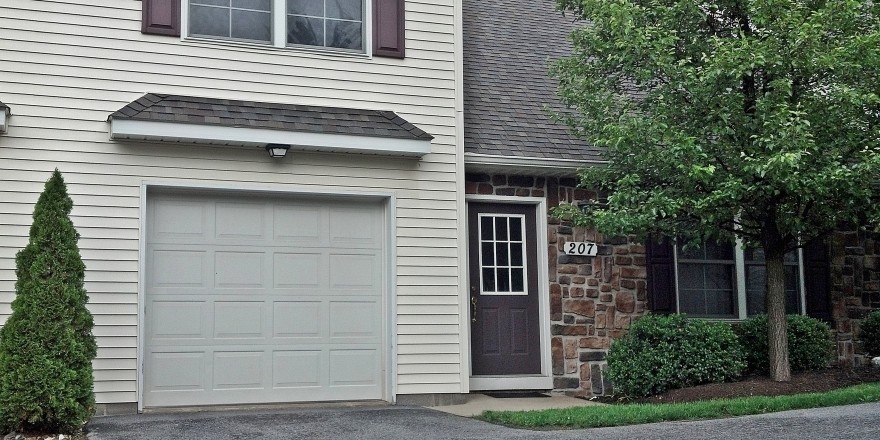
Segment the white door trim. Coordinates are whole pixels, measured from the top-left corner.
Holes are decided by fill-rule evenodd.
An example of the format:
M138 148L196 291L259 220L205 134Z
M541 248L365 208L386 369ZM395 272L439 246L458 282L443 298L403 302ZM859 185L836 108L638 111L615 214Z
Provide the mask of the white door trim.
M543 389L553 389L549 300L549 276L547 224L547 206L546 199L541 197L528 197L481 195L466 195L466 202L479 202L488 203L533 205L535 207L538 268L539 320L540 334L541 370L540 375L478 376L470 375L469 379L470 391L484 390ZM465 327L468 337L464 338L467 344L466 352L470 354L470 325ZM463 293L462 301L467 302L468 289L462 289ZM469 252L465 252L464 267L470 267L467 260ZM469 244L470 231L467 231L466 236ZM471 369L470 363L467 367L470 373Z
M397 326L396 285L397 268L395 264L396 258L396 197L394 193L377 191L341 191L337 188L321 187L307 187L279 184L231 184L227 182L196 181L166 180L143 180L140 186L138 265L137 311L136 388L137 410L141 414L144 409L144 361L146 290L147 204L148 192L157 190L206 191L229 192L245 194L266 195L298 196L365 197L384 201L385 234L386 256L382 273L384 278L385 292L382 301L384 323L382 347L384 354L381 369L383 373L383 400L394 403L397 389L397 375L396 354L397 336L394 330Z

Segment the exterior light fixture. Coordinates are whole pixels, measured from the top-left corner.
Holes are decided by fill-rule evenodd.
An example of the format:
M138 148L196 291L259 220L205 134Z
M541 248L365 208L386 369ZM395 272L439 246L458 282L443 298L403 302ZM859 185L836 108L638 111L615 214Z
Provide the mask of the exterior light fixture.
M269 144L265 146L266 150L272 158L283 158L286 154L290 147L290 145L286 144Z

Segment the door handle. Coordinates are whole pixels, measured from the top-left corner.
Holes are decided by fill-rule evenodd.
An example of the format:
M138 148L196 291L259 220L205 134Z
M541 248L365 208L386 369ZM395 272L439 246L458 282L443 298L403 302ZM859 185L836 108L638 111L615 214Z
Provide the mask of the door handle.
M477 303L476 290L473 286L472 288L471 305L472 323L475 323L477 320Z

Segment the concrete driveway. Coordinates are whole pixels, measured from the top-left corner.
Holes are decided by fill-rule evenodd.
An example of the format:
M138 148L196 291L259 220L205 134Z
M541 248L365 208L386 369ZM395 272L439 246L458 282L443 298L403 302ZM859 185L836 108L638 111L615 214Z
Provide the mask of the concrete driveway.
M507 428L426 408L410 406L382 406L187 413L153 414L94 418L88 426L90 440L177 439L181 440L272 439L396 439L419 440L450 439L570 439L599 438L605 440L660 439L787 439L796 440L819 439L880 439L880 424L875 416L880 413L880 403L819 409L793 411L771 414L710 421L660 423L626 427L560 431L533 431Z

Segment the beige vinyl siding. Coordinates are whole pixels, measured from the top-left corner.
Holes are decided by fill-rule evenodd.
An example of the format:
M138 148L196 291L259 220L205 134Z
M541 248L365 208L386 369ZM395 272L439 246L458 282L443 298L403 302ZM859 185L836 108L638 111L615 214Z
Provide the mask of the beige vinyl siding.
M459 290L458 232L456 146L455 4L453 0L406 1L406 59L400 60L168 37L140 34L140 0L73 0L30 2L18 1L0 3L0 99L14 109L8 132L0 137L0 323L8 317L14 293L14 254L26 243L33 207L51 170L57 167L63 172L76 207L71 216L81 236L80 246L87 269L86 282L100 348L94 365L98 403L135 402L137 386L138 293L141 186L146 182L166 182L180 185L239 187L297 191L382 192L396 196L396 291L397 323L391 327L397 335L398 394L463 392ZM109 141L107 116L147 92L312 105L391 110L434 136L431 153L419 160L376 156L356 156L294 152L278 163L256 148L177 145Z

